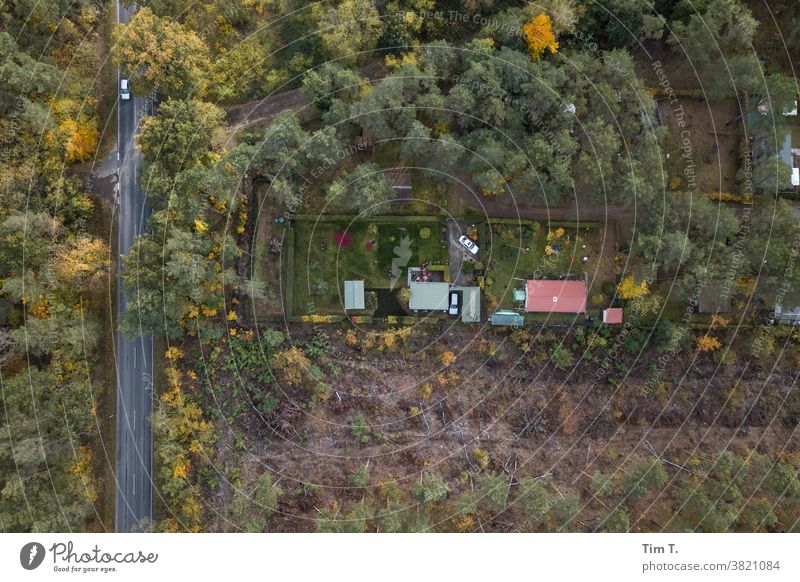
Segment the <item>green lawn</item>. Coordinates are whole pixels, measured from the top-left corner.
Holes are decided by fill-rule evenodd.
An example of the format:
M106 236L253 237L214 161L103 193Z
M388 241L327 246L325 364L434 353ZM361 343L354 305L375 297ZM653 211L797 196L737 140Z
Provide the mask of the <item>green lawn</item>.
M593 272L599 259L599 242L597 229L588 228L560 227L553 226L554 237L550 244L554 251L548 255L545 250L548 244L548 228L536 222L523 222L514 224L490 223L486 225L483 240L482 256L487 260L486 268L485 293L490 297L494 297L498 308L515 307L511 290L523 288L524 282L518 279L554 277L569 272ZM583 255L589 256L589 262L583 265L580 260ZM555 238L558 229L563 229L563 234Z
M294 278L294 314L342 314L342 280L365 280L365 288L389 288L393 278L398 286L405 284L407 267L423 264L447 264L447 249L441 244L441 230L444 224L441 220L387 222L385 216L379 220L350 222L346 220L326 221L322 222L299 220L295 223ZM396 267L392 273L393 260Z

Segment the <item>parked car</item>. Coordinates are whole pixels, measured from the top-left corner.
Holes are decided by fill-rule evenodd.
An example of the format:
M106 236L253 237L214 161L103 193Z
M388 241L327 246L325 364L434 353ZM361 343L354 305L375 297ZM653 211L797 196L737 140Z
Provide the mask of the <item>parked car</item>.
M478 245L473 242L470 238L463 234L459 239L459 243L463 246L473 255L477 255L479 250Z
M455 291L451 291L449 295L449 303L448 314L453 316L458 315L460 307L461 298L459 294Z
M120 99L125 100L130 100L130 92L128 79L122 78L120 81Z

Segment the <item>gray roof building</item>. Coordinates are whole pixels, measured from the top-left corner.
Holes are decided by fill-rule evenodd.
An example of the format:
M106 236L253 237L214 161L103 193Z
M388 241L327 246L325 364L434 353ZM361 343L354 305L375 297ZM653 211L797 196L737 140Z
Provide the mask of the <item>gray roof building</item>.
M416 311L446 311L448 306L448 300L449 284L445 282L411 282L408 287L411 292L411 298L409 302L410 309Z
M462 292L461 319L462 323L476 323L481 321L481 296L479 287L453 287L452 290Z
M356 281L352 280L348 281L344 281L344 304L345 310L360 310L365 309L365 289L363 280Z
M524 317L522 314L509 310L500 310L493 313L490 319L492 326L501 326L522 327L524 324Z

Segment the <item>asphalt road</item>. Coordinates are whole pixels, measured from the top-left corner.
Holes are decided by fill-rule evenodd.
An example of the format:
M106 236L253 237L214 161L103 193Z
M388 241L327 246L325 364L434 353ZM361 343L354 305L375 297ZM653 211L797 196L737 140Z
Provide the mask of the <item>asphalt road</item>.
M153 342L150 333L131 338L117 332L116 341L117 402L116 493L116 532L140 531L142 519L152 519L152 432L150 424L153 389ZM152 100L136 93L136 86L131 86L132 99L118 101L118 147L119 157L118 249L120 257L128 253L134 242L135 236L143 232L150 212L140 186L141 154L134 148L134 139L141 117L153 107ZM132 11L117 4L118 21L125 23L130 20ZM118 281L118 316L126 311L126 298Z

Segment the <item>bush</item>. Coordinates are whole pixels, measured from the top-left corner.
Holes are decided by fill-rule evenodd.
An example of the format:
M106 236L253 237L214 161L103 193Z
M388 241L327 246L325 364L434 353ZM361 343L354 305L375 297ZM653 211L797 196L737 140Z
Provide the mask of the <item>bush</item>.
M358 467L358 468L353 474L350 479L351 484L355 486L355 487L364 488L368 486L370 482L370 475L369 466L365 464Z
M365 444L369 442L370 438L370 432L371 428L363 414L359 413L352 422L351 427L351 434L358 439L361 443Z
M568 369L573 365L574 359L569 350L562 345L558 345L554 350L551 356L551 360L553 364L557 369L562 370Z
M439 475L431 473L424 473L421 482L414 486L412 493L412 497L418 502L423 504L435 502L444 499L449 494L449 488Z
M431 234L431 230L429 227L425 226L426 227L422 227L419 231L419 235L421 239L426 240L430 238Z

